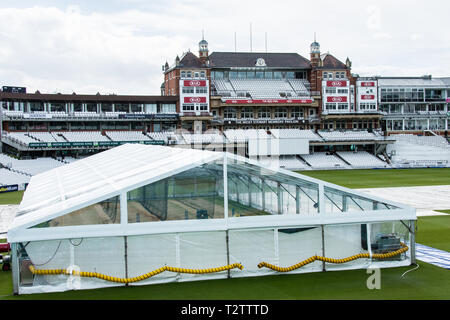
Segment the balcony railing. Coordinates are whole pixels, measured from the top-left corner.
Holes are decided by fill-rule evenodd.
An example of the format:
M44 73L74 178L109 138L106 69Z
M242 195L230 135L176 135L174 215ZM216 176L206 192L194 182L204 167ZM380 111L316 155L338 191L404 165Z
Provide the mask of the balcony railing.
M446 102L446 100L443 96L439 96L433 95L435 96L425 96L425 101L429 102L433 102L437 101L442 102Z
M64 112L32 112L30 113L18 111L7 111L3 110L3 117L11 119L25 119L29 120L50 119L97 119L101 120L104 119L132 119L157 117L167 115L176 115L176 112L159 112L155 113L137 112L133 113L121 112L106 112L102 113L92 112L72 112L68 113Z

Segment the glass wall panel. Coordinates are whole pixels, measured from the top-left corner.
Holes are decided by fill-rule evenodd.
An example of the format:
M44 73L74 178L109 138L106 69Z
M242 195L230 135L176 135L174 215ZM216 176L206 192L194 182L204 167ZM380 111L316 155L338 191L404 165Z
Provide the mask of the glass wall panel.
M34 112L45 111L44 106L45 105L41 102L30 102L29 105L30 112Z
M89 112L97 112L97 104L95 103L87 103L86 106L86 111Z
M157 104L147 104L143 105L145 106L145 112L148 113L157 113Z
M82 103L73 103L73 111L76 112L80 112L84 111L82 109Z
M363 211L378 210L397 209L397 207L366 198L339 190L334 189L329 187L324 187L325 209L326 213L339 213L346 212Z
M59 227L64 226L95 225L100 224L120 224L120 201L119 196L114 197L64 215L50 220L35 226L33 228Z
M65 103L50 103L50 112L64 112L66 111L65 107Z
M176 104L162 104L161 108L161 112L164 113L176 113Z
M138 112L142 112L142 104L131 104L131 112L135 113Z
M223 183L223 165L217 161L188 170L167 178L136 189L127 193L128 222L133 223L157 221L200 219L211 219L224 218Z
M281 79L282 77L282 73L278 71L274 71L273 74L273 78L276 79Z
M282 173L259 167L239 161L229 160L227 169L228 179L228 205L230 217L287 214L313 214L318 212L318 187L316 184L291 177Z
M101 106L101 111L104 112L111 112L113 111L113 107L112 104L108 103L102 103Z
M116 103L114 106L114 112L129 112L129 104L127 103Z
M384 254L402 249L405 245L410 246L410 233L405 222L399 221L388 221L390 222L373 223L366 225L362 225L362 238L367 237L367 231L370 227L370 241L372 253L377 254ZM411 256L410 247L407 251L401 254L388 258L381 259L381 261L402 261ZM367 241L364 241L363 246L367 246Z
M229 74L229 79L234 79L238 78L238 74L237 71L230 71Z

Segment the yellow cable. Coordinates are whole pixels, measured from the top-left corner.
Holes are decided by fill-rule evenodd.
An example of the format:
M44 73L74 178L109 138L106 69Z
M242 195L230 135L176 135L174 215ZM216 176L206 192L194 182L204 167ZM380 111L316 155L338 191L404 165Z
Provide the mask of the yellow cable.
M370 255L367 253L363 253L355 255L342 259L335 259L319 256L316 255L298 263L289 267L281 267L267 263L268 262L262 262L258 264L258 268L266 267L275 271L282 272L287 272L295 270L305 265L313 262L317 260L326 262L330 263L334 263L338 264L347 262L362 258L370 258ZM410 248L403 243L401 243L402 248L398 250L384 254L372 254L372 258L379 259L384 259L392 257L400 254L405 252Z
M166 271L181 273L203 274L208 273L212 273L224 271L236 268L243 269L243 266L239 263L232 264L216 268L202 269L192 269L180 268L165 266L145 274L131 278L118 278L110 276L92 272L88 272L76 271L74 270L70 271L66 269L37 269L32 265L29 266L29 270L36 275L60 274L69 275L75 275L83 277L97 278L108 281L122 283L131 283L141 281Z
M142 275L131 278L118 278L92 272L72 271L65 269L37 269L32 265L29 266L29 270L36 275L60 274L69 275L77 275L83 277L97 278L108 281L122 283L131 283L141 281L166 271L181 273L202 274L220 272L236 268L243 269L243 266L239 263L235 263L229 265L215 268L201 269L190 269L165 266ZM262 262L258 264L258 268L266 267L279 272L286 272L293 271L317 260L337 264L344 263L358 259L371 257L368 253L361 253L342 259L336 259L319 256L316 255L289 267L281 267L270 264L266 262ZM401 243L402 248L392 252L384 254L373 254L371 258L380 259L386 259L400 254L406 252L409 248L403 243Z

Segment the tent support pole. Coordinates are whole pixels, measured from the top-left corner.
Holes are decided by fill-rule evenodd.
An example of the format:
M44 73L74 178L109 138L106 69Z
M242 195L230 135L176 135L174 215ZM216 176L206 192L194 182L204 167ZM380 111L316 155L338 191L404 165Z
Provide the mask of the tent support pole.
M124 253L125 269L125 278L128 278L128 263L127 250L128 252L127 243L127 236L124 236ZM125 283L125 286L128 286L128 283Z
M371 238L372 240L371 231L371 224L367 223L366 226L367 230L366 234L367 242L367 247L370 259L370 265L372 262L372 249Z
M411 258L411 264L416 265L416 254L415 241L416 225L414 220L410 220L410 228L412 231L410 234L410 246L411 254L410 252Z
M325 250L324 233L324 225L321 225L321 229L322 245L322 255L323 257L327 256L325 254ZM325 272L326 270L326 268L325 261L322 261L322 271Z
M251 190L251 177L249 176L247 177L248 181L248 199L249 207L253 206L252 205Z
M283 206L282 199L281 185L278 181L277 184L277 211L280 216L282 213L282 204Z
M17 243L12 243L11 245L12 265L12 269L13 289L13 295L18 295L19 293L19 261L17 251Z
M227 258L227 265L231 264L230 263L229 245L229 230L226 230L226 242ZM228 269L227 272L227 278L228 278L232 277L230 275L230 269Z
M265 198L265 180L261 178L262 194L262 210L265 211L266 211Z

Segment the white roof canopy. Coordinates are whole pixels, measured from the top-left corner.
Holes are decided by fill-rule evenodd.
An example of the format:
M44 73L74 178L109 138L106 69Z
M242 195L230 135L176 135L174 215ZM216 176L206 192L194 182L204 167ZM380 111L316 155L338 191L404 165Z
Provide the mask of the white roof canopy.
M30 225L45 218L49 219L66 212L118 195L124 190L137 188L143 182L147 183L151 180L156 181L164 177L216 159L223 158L222 154L216 152L174 148L153 145L149 146L138 144L126 144L45 172L32 177L20 205L11 229L21 226Z

